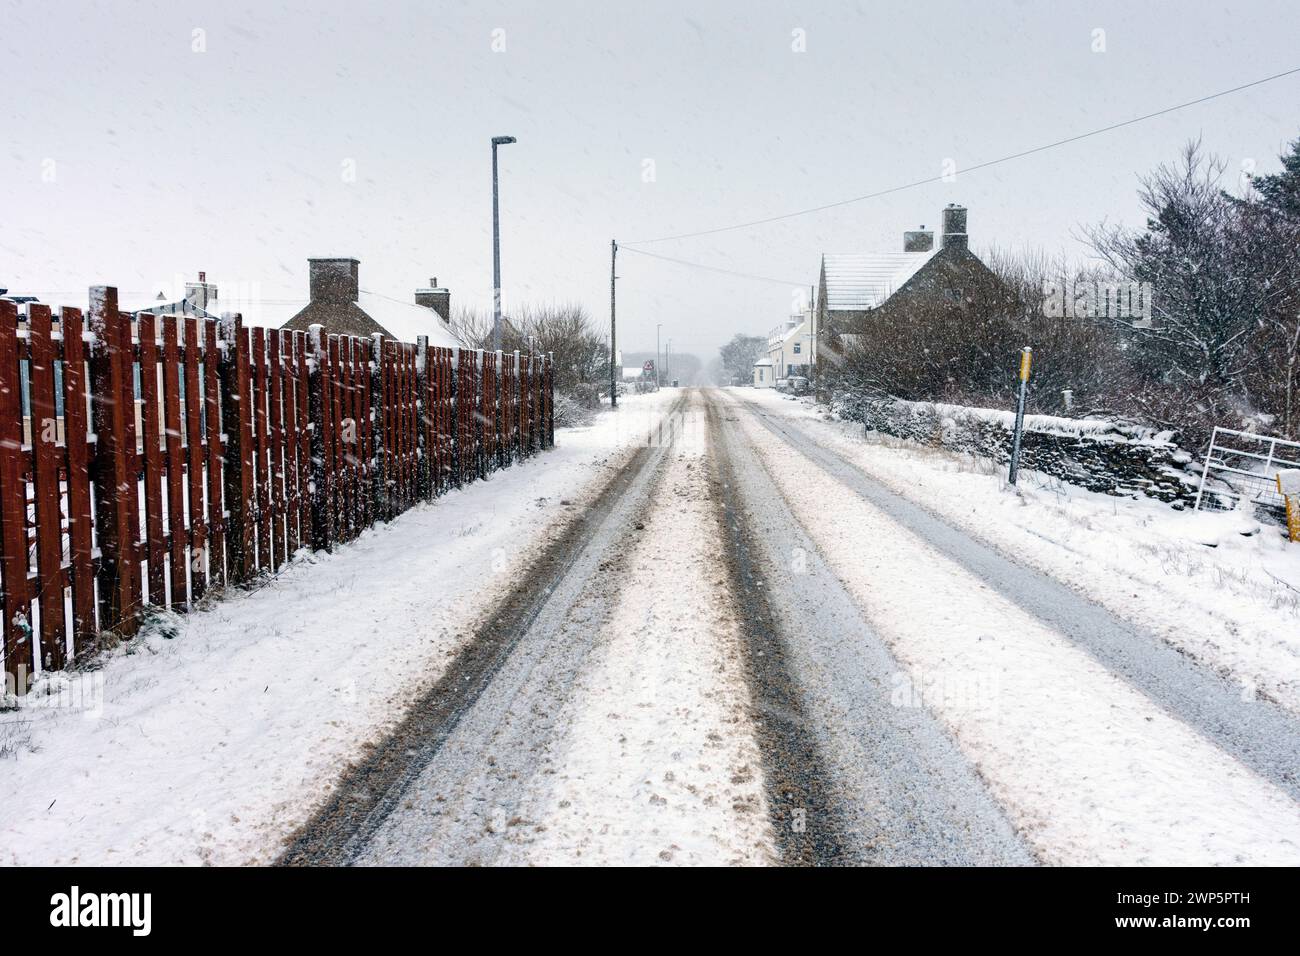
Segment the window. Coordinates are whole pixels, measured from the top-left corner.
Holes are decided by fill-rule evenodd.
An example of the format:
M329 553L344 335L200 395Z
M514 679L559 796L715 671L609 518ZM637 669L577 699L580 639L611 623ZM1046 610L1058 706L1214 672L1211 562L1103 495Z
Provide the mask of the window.
M795 342L793 346L793 351L796 355L801 353L801 348L802 342Z

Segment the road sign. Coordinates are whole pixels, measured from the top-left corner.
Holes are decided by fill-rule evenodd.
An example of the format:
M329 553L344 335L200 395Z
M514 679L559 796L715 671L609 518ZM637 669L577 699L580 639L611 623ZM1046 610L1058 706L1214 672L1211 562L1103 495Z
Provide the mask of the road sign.
M650 372L654 371L655 367L655 362L652 360L646 360L643 365L643 371Z

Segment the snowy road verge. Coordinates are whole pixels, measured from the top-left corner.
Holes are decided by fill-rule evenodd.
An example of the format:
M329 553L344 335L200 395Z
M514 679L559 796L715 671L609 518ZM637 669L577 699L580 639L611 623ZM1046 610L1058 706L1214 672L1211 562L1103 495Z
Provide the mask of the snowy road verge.
M752 406L737 401L742 426L798 519L900 661L908 667L921 702L945 722L1023 834L1045 862L1115 864L1297 863L1300 859L1300 814L1296 802L1184 725L1068 641L850 490L753 418Z
M29 708L0 715L0 835L6 864L234 864L268 862L280 852L281 842L329 792L341 769L365 755L366 745L392 727L422 690L434 683L504 587L542 545L599 491L660 419L676 392L630 397L617 415L601 415L591 427L560 431L555 450L409 512L330 554L311 554L253 592L231 594L207 610L179 618L171 640L156 632L107 657L94 678L104 681L100 712Z
M1239 513L1202 514L1176 511L1158 502L1114 497L1089 492L1030 472L1022 474L1018 495L1005 493L1005 472L988 461L921 447L881 435L866 441L858 424L825 420L813 407L767 390L741 390L730 394L798 427L897 494L907 497L999 550L1054 577L1242 685L1242 695L1270 698L1300 714L1300 548L1287 545L1275 528L1260 525Z

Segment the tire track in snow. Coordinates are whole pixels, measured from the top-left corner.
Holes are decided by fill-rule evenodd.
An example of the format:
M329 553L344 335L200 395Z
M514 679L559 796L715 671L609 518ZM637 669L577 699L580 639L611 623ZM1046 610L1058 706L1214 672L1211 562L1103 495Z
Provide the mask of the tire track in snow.
M432 688L415 703L400 725L374 747L369 758L346 772L323 808L296 833L278 862L282 865L343 865L356 862L414 784L440 753L448 740L512 657L521 641L541 619L562 614L578 595L574 583L593 575L616 524L627 516L635 500L642 498L663 457L664 441L651 441L633 453L592 502L545 548L518 586L510 590ZM670 421L683 405L683 398L666 415ZM524 664L534 663L540 648Z
M725 522L733 552L732 575L749 646L756 718L770 766L766 768L773 827L787 862L883 865L1026 865L1036 861L951 737L923 707L897 705L898 679L907 675L820 556L765 468L760 454L711 395L709 413ZM791 811L804 808L805 834L792 829Z
M1019 564L878 483L853 464L794 425L779 421L752 403L740 400L748 413L775 436L994 589L998 593L1065 636L1107 668L1159 704L1170 715L1186 723L1296 799L1300 799L1300 718L1270 700L1244 699L1241 686L1205 668L1155 636L1124 621L1105 608L1042 573Z
M753 724L739 616L728 596L725 538L716 508L702 400L694 393L676 445L669 451L662 478L639 517L644 526L619 553L621 587L557 720L496 862L509 864L726 865L770 864L778 859L765 797L763 757Z
M844 841L842 815L803 706L803 694L794 675L781 625L769 602L753 544L754 536L738 500L734 466L723 438L715 401L709 398L706 411L713 471L714 496L719 519L728 547L726 566L735 610L744 642L753 719L764 756L764 779L770 822L784 863L791 865L840 865L854 862Z

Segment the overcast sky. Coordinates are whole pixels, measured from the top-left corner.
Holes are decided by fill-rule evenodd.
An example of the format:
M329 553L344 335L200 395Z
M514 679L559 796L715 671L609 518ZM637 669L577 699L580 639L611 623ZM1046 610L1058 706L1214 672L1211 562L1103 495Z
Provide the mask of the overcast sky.
M764 333L790 313L792 283L813 284L821 252L896 250L904 229L937 225L944 203L968 205L972 246L1037 247L1078 255L1077 227L1104 218L1139 223L1134 179L1197 134L1235 170L1251 159L1265 172L1300 131L1300 75L1096 138L967 176L961 168L1300 66L1300 3L828 2L413 2L103 3L0 0L0 110L7 134L0 155L0 285L57 304L81 304L90 284L115 283L129 305L202 268L224 287L256 288L272 304L306 298L308 256L358 257L362 288L404 299L435 274L459 302L491 303L490 136L515 135L519 142L502 150L503 283L507 302L578 300L604 325L608 322L609 245L732 224L848 198L941 173L951 157L957 179L776 224L642 247L650 252L781 280L771 283L737 279L622 252L619 265L620 345L652 350L657 322L678 349L707 357L736 331Z

